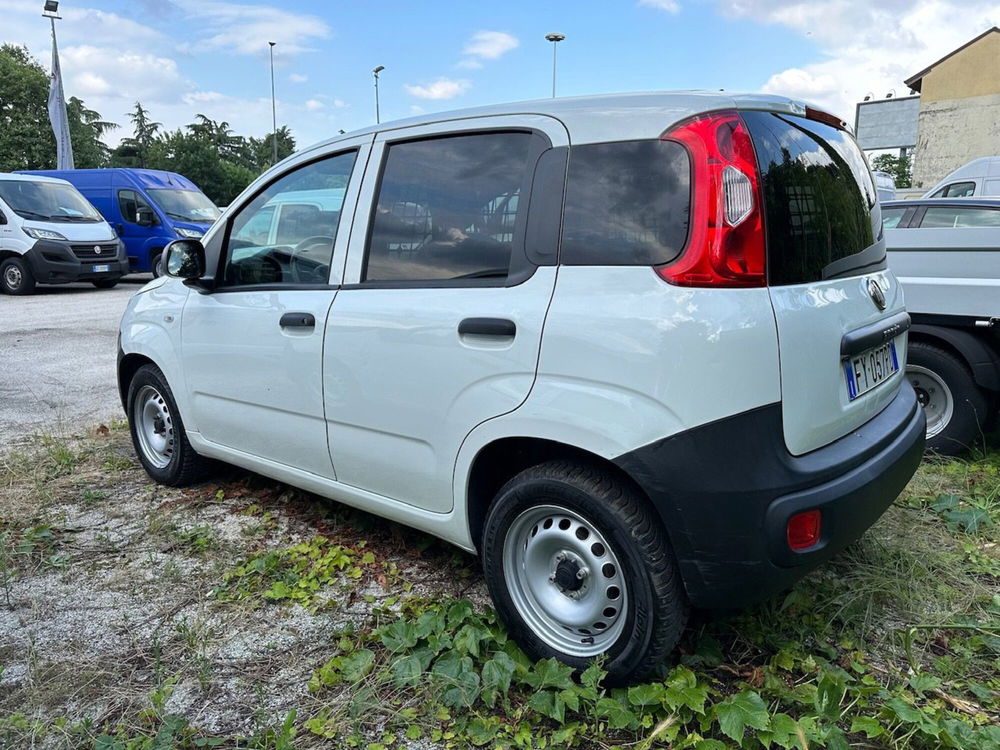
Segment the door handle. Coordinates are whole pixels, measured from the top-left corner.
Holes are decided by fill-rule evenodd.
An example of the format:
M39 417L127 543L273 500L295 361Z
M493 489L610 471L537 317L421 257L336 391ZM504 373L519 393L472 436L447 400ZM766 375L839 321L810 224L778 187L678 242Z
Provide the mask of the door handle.
M315 318L313 314L300 312L290 312L282 315L279 325L283 328L299 327L302 328L310 328L315 327Z
M483 318L467 318L462 320L458 327L458 334L463 335L475 335L513 338L516 334L516 326L513 320L498 318L481 317Z

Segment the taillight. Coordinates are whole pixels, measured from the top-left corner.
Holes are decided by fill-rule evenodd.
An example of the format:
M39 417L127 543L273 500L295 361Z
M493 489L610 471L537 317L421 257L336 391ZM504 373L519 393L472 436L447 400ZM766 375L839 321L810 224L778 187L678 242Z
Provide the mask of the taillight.
M821 510L814 509L798 513L790 517L787 523L786 536L789 548L796 551L808 549L819 542L821 535Z
M757 287L766 286L765 261L765 243L759 173L755 153L750 135L740 115L733 110L702 115L684 122L664 134L661 139L677 141L687 147L692 163L692 185L690 226L686 249L677 260L656 268L657 273L670 283L684 286Z

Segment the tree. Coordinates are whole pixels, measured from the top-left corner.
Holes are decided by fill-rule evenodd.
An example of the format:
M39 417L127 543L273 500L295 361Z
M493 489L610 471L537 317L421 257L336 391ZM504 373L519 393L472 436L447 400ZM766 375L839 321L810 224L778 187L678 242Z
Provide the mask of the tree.
M66 106L76 169L107 167L112 150L101 139L107 131L120 127L115 123L103 120L98 112L87 108L82 100L71 96Z
M296 143L287 126L280 126L275 133L270 133L261 139L250 137L249 142L249 149L251 153L254 167L261 171L273 165L273 149L272 142L277 135L278 157L279 161L295 152Z
M116 166L145 168L152 148L162 127L161 123L152 121L148 110L142 107L141 103L137 101L129 117L133 127L133 136L123 139L113 155L112 163Z
M55 138L48 125L47 101L49 80L48 75L42 66L30 56L25 48L10 44L3 44L0 48L0 171L49 168L54 167L55 155Z
M911 163L910 158L905 156L900 157L890 154L881 154L872 159L872 166L874 170L885 172L893 176L896 188L910 188L912 184Z

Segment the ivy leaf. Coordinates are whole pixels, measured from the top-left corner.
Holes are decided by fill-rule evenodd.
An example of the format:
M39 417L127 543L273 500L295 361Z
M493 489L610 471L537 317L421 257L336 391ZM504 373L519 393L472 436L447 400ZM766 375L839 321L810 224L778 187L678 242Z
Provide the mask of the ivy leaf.
M852 720L850 731L852 733L864 732L867 739L873 739L883 734L885 730L876 719L869 717L857 717Z
M550 687L561 689L568 689L573 687L571 676L573 672L572 668L561 663L554 658L539 660L534 669L526 674L523 679L526 684L539 690Z
M561 697L557 694L547 690L543 690L535 693L528 702L528 706L538 712L554 720L561 725L564 722L565 704Z
M371 672L374 664L375 656L371 650L365 649L361 649L343 657L340 666L340 670L344 680L349 683L356 683Z
M479 717L474 717L465 727L466 736L473 746L481 746L486 744L493 740L497 733L498 729L498 720L494 717L487 719Z
M440 608L436 608L423 612L418 618L415 624L415 633L418 638L423 639L433 634L440 634L446 629L446 621L445 614Z
M421 653L413 653L397 659L393 665L392 669L394 685L398 688L409 686L416 686L419 682L430 661L430 653L425 651Z
M491 708L495 705L496 697L500 694L504 694L509 690L512 677L516 668L514 661L505 652L498 652L484 664L482 670L483 700Z
M464 622L472 615L474 611L471 603L466 600L460 600L451 605L447 614L447 622L449 627L456 628Z
M699 685L697 677L691 670L683 666L678 666L671 673L666 682L667 687L664 698L671 709L675 710L682 706L686 706L696 713L704 714L705 706L708 696L708 686L703 684Z
M798 735L798 725L792 717L784 713L778 713L771 717L770 726L771 742L787 750L797 750L800 746Z
M479 696L480 676L474 669L472 658L460 656L453 651L442 656L436 661L432 670L432 675L445 685L440 701L446 706L456 708L462 708L471 706Z
M614 729L636 728L638 725L638 717L629 708L616 698L610 697L604 697L599 700L596 707L597 714L608 719L609 726Z
M899 698L894 698L887 701L884 705L888 709L901 721L905 723L920 723L923 717L922 713L916 708Z
M643 706L660 705L664 698L666 690L662 684L658 683L648 683L635 686L629 688L627 693L630 704L636 706Z
M575 712L579 712L580 708L580 701L578 693L578 688L574 687L573 689L567 689L559 692L559 696L568 708Z
M471 623L467 623L463 625L454 638L454 648L463 654L467 654L477 658L480 656L480 643L490 637L488 631Z
M846 692L846 685L843 680L829 673L824 673L818 683L815 701L815 706L818 713L831 721L838 721L841 715L841 705Z
M910 686L916 691L921 694L941 687L942 683L940 679L929 674L925 673L920 673L912 676L909 680Z
M382 629L380 633L382 644L391 652L396 653L411 649L416 643L418 639L415 624L401 619Z
M743 691L723 701L716 706L716 715L722 732L738 743L742 742L745 728L749 726L759 730L766 730L769 726L769 716L766 705L758 694L752 691Z

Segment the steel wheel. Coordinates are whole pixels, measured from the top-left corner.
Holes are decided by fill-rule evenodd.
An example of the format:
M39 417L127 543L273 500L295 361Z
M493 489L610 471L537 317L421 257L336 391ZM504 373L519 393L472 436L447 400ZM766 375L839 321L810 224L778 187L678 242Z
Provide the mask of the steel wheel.
M132 416L135 423L135 433L144 457L157 468L165 468L173 458L175 438L172 418L167 403L159 391L151 385L144 385L135 397Z
M918 365L907 364L907 376L917 395L918 400L924 410L927 424L926 434L928 438L934 437L943 431L952 419L954 412L954 399L950 388L938 374L927 368Z
M503 542L503 568L510 595L520 615L539 639L552 648L577 657L591 657L603 653L617 641L625 627L628 593L619 558L599 530L582 516L565 508L552 505L539 505L525 510L512 523Z
M9 289L16 289L20 287L23 278L21 270L16 264L9 264L4 271L4 282Z

